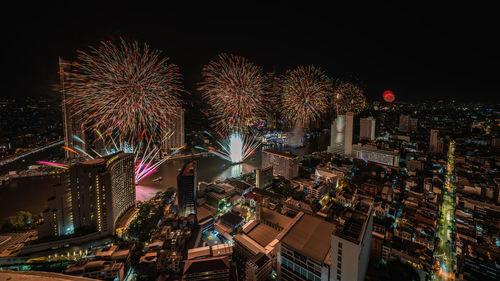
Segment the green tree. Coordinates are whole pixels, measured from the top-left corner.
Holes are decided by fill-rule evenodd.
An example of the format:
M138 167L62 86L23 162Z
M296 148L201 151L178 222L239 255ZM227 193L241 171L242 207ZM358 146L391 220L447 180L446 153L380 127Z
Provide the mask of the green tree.
M31 213L26 211L18 211L15 215L11 216L8 217L6 222L3 224L2 229L4 231L16 231L23 230L31 228L31 226L33 222L33 217Z

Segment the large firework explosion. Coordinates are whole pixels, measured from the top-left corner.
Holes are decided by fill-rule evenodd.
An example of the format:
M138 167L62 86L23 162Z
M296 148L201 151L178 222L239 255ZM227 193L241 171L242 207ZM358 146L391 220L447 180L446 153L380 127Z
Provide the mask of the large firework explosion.
M184 91L181 84L182 77L177 66L168 62L168 58L160 58L160 51L151 51L147 43L141 48L137 42L130 43L122 40L120 44L116 45L110 42L104 42L97 48L91 47L89 52L79 51L78 61L73 63L72 72L68 74L68 80L67 103L75 110L75 114L82 114L87 120L86 126L96 129L100 129L105 133L116 133L117 127L121 134L137 139L147 135L152 135L156 127L164 128L169 126L171 118L175 113L174 108L180 106L181 102L179 95Z
M353 83L345 82L340 80L335 83L334 98L334 108L338 116L349 112L358 113L362 111L366 106L366 99L361 88Z
M216 130L226 133L232 131L245 131L247 127L257 122L264 112L264 98L266 86L266 80L262 73L262 69L240 56L222 54L218 56L218 60L212 61L203 67L202 72L203 81L200 84L199 89L202 93L203 100L209 105L210 109L208 113Z
M327 111L333 90L332 84L331 80L327 77L323 71L311 65L306 67L298 67L297 69L287 72L282 80L281 86L282 98L282 113L285 118L295 123L300 123L304 124L308 122L316 119Z

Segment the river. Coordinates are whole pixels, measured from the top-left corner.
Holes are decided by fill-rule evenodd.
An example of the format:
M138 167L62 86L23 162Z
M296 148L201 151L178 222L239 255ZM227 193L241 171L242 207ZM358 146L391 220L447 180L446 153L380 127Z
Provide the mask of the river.
M41 213L47 206L47 200L52 194L52 186L58 182L58 178L54 176L39 177L15 179L8 184L0 187L0 226L4 222L7 217L14 214L19 210L25 210L35 214ZM209 182L219 179L225 179L231 177L236 177L242 174L247 173L261 166L261 149L258 149L256 153L240 164L232 165L227 161L215 156L203 157L195 158L198 164L197 168L198 180ZM147 178L141 181L136 187L136 196L138 200L146 200L153 196L156 192L165 190L169 187L177 188L176 177L179 169L183 166L186 161L190 161L192 159L183 159L181 160L173 160L163 163L157 171ZM288 151L298 155L303 155L318 151L326 150L329 140L329 134L324 133L317 136L312 136L303 147L295 148L290 146L282 145L275 147L277 149ZM164 179L160 182L154 182L152 180L160 176Z

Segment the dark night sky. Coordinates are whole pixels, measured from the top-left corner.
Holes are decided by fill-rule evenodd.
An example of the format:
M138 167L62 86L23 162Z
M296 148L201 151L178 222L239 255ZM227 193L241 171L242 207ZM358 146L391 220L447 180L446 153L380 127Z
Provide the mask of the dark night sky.
M392 89L400 100L406 101L428 99L454 99L468 101L498 102L500 89L498 78L500 62L498 35L499 24L492 7L448 6L401 6L385 4L329 6L311 3L310 7L260 7L261 13L235 11L228 13L206 11L199 17L187 7L181 8L141 10L134 6L109 9L80 8L54 9L46 11L21 12L13 19L2 18L4 29L3 40L2 67L9 70L1 87L0 96L25 96L56 95L50 85L57 82L57 56L73 60L77 49L84 49L103 40L116 40L121 37L148 43L155 49L159 49L181 68L187 89L194 94L201 67L222 51L245 56L268 71L275 70L279 72L301 65L313 64L322 67L330 76L359 81L366 90L367 97L371 100L379 99L383 90Z

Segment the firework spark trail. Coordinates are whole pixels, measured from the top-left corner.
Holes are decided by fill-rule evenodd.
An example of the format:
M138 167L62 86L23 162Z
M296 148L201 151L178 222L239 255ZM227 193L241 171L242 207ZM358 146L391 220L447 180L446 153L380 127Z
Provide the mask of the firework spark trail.
M331 80L327 77L323 71L311 65L306 67L300 67L286 73L282 80L281 86L282 98L282 113L285 118L295 123L299 122L304 124L310 121L315 120L327 111L332 95L333 89Z
M158 148L151 148L152 138L150 138L144 150L142 150L143 146L142 140L136 147L126 141L122 142L120 137L111 138L111 142L107 142L102 134L96 130L103 142L106 153L104 156L110 155L120 151L135 154L134 162L136 163L134 170L136 183L155 172L159 166L181 151L186 145L177 148L168 156L156 161L157 157L161 150ZM77 154L81 154L91 159L96 159L90 153L75 145L73 148L62 146L62 148ZM45 161L39 161L38 164L47 165L59 168L67 169L68 168L66 164L62 164ZM74 135L73 138L85 145L86 143L80 138ZM104 157L96 151L91 149L98 157ZM167 140L173 135L172 131L163 141ZM109 148L108 146L114 146L114 148ZM118 139L118 142L114 139Z
M118 46L110 42L104 42L96 48L91 47L89 52L79 51L78 62L73 63L72 72L65 74L68 79L67 103L77 110L74 114L82 114L88 120L86 125L92 128L102 128L105 134L112 133L118 128L126 136L133 136L140 139L139 133L144 132L150 136L156 127L167 128L171 122L171 117L176 115L175 108L181 105L180 94L184 92L182 85L182 77L177 66L168 62L168 58L160 58L160 51L151 51L148 45L140 46L137 42L129 43L122 40ZM107 126L102 126L105 120Z
M335 83L334 98L334 106L338 115L342 115L348 112L359 113L366 107L366 99L364 95L363 90L355 84L339 80Z
M217 150L212 147L204 148L199 146L195 146L195 148L205 151L220 157L232 163L238 163L243 161L253 154L258 147L261 143L256 138L252 136L244 137L239 133L235 132L228 137L217 141L221 149Z
M65 164L52 162L46 161L37 161L38 164L42 165L46 165L58 168L67 169L68 169L67 165Z
M228 132L234 129L238 131L243 129L255 121L264 114L264 101L265 91L267 83L260 67L253 64L243 57L225 54L220 54L217 61L212 61L203 67L202 72L203 81L200 84L199 90L202 92L202 96L211 109L207 114L212 121L216 131Z

